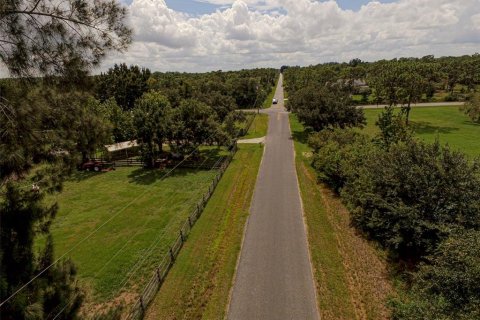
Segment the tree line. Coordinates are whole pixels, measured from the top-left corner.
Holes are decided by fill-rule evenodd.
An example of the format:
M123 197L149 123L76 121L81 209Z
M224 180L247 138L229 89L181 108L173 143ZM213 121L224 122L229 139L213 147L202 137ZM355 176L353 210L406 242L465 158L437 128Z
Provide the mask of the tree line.
M90 145L84 154L92 154L104 144L111 142L120 142L136 139L140 143L142 156L147 166L153 166L156 159L163 154L163 144L169 144L170 150L182 154L187 154L201 144L225 145L238 135L238 130L235 124L244 120L244 115L235 110L259 107L272 89L278 76L278 71L273 69L259 69L224 72L220 71L205 73L168 73L152 72L145 68L120 64L97 76L91 78L91 113L103 115L91 132L90 137L105 137ZM110 131L109 135L102 135L106 131Z
M480 84L480 54L457 57L441 57L427 56L420 58L404 58L371 62L364 62L359 59L354 59L347 63L327 63L303 68L297 67L284 67L284 73L289 80L286 84L287 91L296 92L302 89L313 89L330 85L335 83L340 84L348 91L348 99L350 104L378 104L397 105L402 107L406 114L405 121L408 122L412 103L439 101L477 101ZM439 96L437 100L433 100L435 95Z
M400 106L396 106L399 92L407 92L399 87L378 85L377 92L384 92L390 104L378 118L376 124L381 131L373 138L355 129L366 124L363 111L354 107L350 99L351 87L345 76L339 77L332 69L336 66L327 65L323 70L315 75L316 81L304 87L297 82L313 68L304 70L288 68L285 72L285 82L289 97L289 107L310 132L309 143L313 150L312 164L320 180L328 185L339 194L351 213L351 222L363 236L376 242L386 249L402 283L398 297L391 299L392 318L400 320L415 319L479 319L480 312L480 158L472 159L439 143L426 143L416 139L407 122L409 111L404 104L410 100L401 100ZM412 78L423 77L408 67L410 74L400 76L401 69L391 69L391 78L406 84L416 83ZM405 62L378 62L378 67L384 64L398 63L397 67ZM472 87L472 99L478 99ZM357 74L350 79L358 79Z

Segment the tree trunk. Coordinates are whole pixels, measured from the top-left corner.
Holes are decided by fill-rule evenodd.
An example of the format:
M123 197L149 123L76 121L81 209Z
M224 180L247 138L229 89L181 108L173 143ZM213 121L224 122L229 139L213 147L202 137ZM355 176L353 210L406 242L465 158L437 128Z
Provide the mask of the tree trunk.
M408 127L409 123L409 118L411 107L411 99L409 98L406 110L406 124Z

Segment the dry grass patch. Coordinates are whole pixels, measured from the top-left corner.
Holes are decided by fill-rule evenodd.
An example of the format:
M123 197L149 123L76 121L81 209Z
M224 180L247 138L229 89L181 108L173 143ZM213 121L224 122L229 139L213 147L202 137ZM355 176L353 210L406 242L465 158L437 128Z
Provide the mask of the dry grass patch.
M317 290L318 302L322 320L355 319L389 319L389 310L386 304L388 297L394 292L388 274L386 258L383 252L361 237L350 224L350 216L340 199L325 187L318 184L314 170L308 163L312 160L305 156L309 151L301 124L292 115L291 120L292 131L295 141L297 174L298 174L308 232L308 236Z

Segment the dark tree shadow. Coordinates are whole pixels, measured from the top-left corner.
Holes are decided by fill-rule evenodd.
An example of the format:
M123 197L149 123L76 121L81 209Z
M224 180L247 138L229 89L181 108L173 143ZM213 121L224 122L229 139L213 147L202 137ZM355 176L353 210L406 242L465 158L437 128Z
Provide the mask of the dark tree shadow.
M431 124L430 122L421 121L419 122L411 122L411 127L414 131L415 133L420 134L433 134L437 133L444 134L448 134L460 130L459 128L453 127L436 126Z
M304 127L306 128L302 131L294 130L292 132L292 136L293 140L297 141L304 144L308 144L308 139L310 135L313 131L311 128L307 127Z
M132 171L128 176L129 182L141 185L150 185L164 178L176 176L184 176L191 173L196 171L192 169L187 169L177 168L174 170L171 168L155 169L139 168Z
M107 172L103 172L85 171L75 170L66 180L66 181L75 182L81 182L88 179L98 175L104 174Z

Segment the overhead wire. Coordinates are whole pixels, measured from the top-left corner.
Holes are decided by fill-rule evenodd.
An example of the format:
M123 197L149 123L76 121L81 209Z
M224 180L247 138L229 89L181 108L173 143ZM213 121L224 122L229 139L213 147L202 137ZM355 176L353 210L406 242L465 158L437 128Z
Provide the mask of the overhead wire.
M120 209L108 219L90 233L85 237L74 245L48 266L39 272L32 278L15 291L3 301L0 303L0 307L2 306L11 299L42 275L48 270L55 265L61 260L76 249L83 243L89 239L101 229L115 218L126 209L150 191L153 186L162 181L167 177L176 169L190 157L194 154L200 146L200 145L196 147L186 156L177 164L158 180L142 193L133 199L128 203ZM216 129L207 139L208 140L220 129Z

